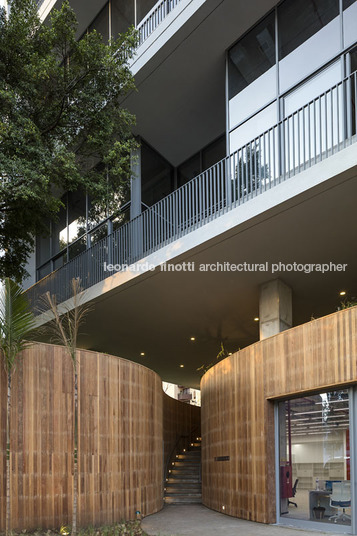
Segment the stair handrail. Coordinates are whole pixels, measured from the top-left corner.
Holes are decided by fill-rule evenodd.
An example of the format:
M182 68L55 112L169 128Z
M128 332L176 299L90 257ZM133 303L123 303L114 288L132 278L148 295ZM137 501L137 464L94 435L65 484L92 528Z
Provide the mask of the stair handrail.
M200 428L200 425L196 425L189 434L185 434L178 437L174 446L169 455L167 459L165 468L164 473L164 486L167 481L169 473L169 468L172 464L174 459L176 459L176 455L179 450L183 450L186 447L186 451L190 445L194 440L195 435ZM186 439L186 443L182 442Z

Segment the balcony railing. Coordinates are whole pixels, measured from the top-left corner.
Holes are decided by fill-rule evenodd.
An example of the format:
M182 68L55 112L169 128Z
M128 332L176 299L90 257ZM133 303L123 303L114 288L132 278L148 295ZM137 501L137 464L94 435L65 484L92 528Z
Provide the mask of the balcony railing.
M213 220L236 207L253 199L306 169L336 153L356 141L357 121L356 107L357 87L357 77L355 72L296 111L251 141L148 209L136 218L127 223L30 288L26 293L34 307L40 295L48 291L62 301L70 297L70 280L79 276L84 290L114 274L105 270L105 263L123 266L132 264Z
M151 10L142 21L138 24L137 29L139 33L139 46L145 41L162 22L167 16L182 0L162 0L157 2Z

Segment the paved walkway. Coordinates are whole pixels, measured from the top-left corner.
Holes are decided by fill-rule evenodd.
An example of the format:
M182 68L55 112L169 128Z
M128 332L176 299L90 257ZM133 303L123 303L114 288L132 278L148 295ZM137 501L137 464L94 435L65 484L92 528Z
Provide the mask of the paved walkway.
M156 514L151 515L145 518L142 522L142 528L150 536L215 536L219 535L230 536L318 536L321 532L303 530L271 525L266 525L242 520L218 513L207 508L202 505L166 505L163 510ZM333 533L327 533L331 536Z

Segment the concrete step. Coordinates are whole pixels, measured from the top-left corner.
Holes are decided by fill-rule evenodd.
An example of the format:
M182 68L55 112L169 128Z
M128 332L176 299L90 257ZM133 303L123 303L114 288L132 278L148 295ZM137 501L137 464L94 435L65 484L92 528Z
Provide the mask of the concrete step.
M179 460L175 459L177 460L171 465L171 468L179 468L184 467L191 468L189 467L195 468L200 466L200 460L195 461L189 460Z
M167 484L176 483L174 484L185 483L195 483L199 482L199 475L198 475L194 477L188 476L189 477L182 476L178 477L174 477L167 479L165 485Z
M175 476L183 477L187 476L193 478L198 477L199 475L199 469L198 469L194 471L190 469L188 470L184 468L179 468L177 469L172 469L170 473L169 474L170 477Z
M165 488L168 489L185 487L185 489L194 489L198 488L201 489L201 482L197 480L192 481L186 480L176 479L172 479L171 483L170 481L165 483Z
M167 497L167 495L163 501L167 504L198 504L202 503L202 497L200 496L195 497L185 496Z
M198 485L195 487L190 488L186 486L185 486L181 488L177 487L177 486L169 488L166 488L165 495L165 496L178 495L182 495L193 494L197 495L197 494L201 495L202 493L201 487L202 486Z
M202 485L200 481L201 447L200 441L196 441L191 444L188 450L183 451L177 456L170 467L168 478L165 483L165 504L198 504L202 502Z
M200 459L201 455L201 451L199 450L195 451L191 451L184 453L182 453L176 456L176 459L180 459L195 460Z

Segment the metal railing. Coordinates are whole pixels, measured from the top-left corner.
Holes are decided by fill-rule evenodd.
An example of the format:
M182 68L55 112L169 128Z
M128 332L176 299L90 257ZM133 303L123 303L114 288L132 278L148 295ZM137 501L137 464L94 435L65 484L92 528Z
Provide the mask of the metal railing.
M39 297L48 290L62 301L70 297L70 280L79 276L84 290L114 274L105 269L105 263L123 266L132 264L170 243L195 230L227 212L259 195L346 147L356 141L357 121L356 107L357 93L357 80L355 72L296 111L248 143L160 201L134 219L124 225L30 288L26 293L34 307Z
M153 7L141 22L137 25L137 29L139 33L139 42L138 46L140 46L154 31L162 22L166 17L182 0L161 0Z

